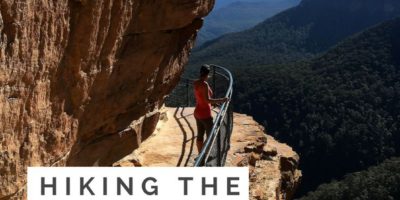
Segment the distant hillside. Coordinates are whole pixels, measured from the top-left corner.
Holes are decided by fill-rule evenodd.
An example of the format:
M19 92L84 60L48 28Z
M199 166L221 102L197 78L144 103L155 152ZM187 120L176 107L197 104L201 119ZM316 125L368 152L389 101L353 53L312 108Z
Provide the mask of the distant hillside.
M249 2L266 1L272 1L270 0L215 0L215 4L214 9L217 9L228 6L230 4L237 2ZM281 1L279 0L272 0L275 1Z
M216 0L215 3L214 9L217 9L227 6L232 3L237 2L253 2L258 0Z
M234 103L236 111L252 115L259 122L266 126L267 132L293 147L301 155L301 168L304 174L299 194L315 189L317 185L329 181L333 178L339 178L347 173L362 170L369 166L377 164L387 158L400 155L400 18L385 23L347 40L317 59L304 63L300 63L243 68L234 70L235 78L235 89Z
M385 20L390 19L400 14L400 1L396 0L304 0L297 6L281 13L265 21L253 28L239 33L229 34L215 40L208 42L194 51L191 57L190 65L197 65L203 63L213 63L220 64L225 66L248 67L255 64L272 64L283 63L308 58L326 50L348 36Z
M209 40L214 39L224 34L234 32L238 32L252 27L266 19L282 11L299 4L301 0L255 0L251 1L250 0L246 1L231 1L231 3L221 8L215 10L205 19L205 23L199 34L198 38L196 42L196 46L198 46Z
M340 181L335 181L331 183L319 186L317 190L300 199L301 200L377 200L396 200L400 199L400 158L388 160L376 167L372 167L367 170L347 175L345 179Z

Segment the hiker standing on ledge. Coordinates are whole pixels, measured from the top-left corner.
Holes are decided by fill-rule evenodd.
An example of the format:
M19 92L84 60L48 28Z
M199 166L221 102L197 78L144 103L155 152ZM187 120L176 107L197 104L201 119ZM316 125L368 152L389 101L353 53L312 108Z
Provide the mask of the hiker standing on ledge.
M211 104L223 103L229 100L226 98L212 99L213 93L210 87L207 82L208 76L210 72L210 67L207 65L203 65L200 70L200 78L194 82L194 92L196 100L196 106L194 112L194 116L196 120L197 130L197 146L199 154L203 147L204 141L204 134L206 133L208 138L210 134L213 126L213 119L211 113Z

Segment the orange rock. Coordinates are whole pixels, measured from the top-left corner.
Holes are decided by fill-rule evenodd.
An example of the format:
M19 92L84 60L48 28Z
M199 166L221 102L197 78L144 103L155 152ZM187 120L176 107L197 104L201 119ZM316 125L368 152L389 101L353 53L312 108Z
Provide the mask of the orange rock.
M112 0L108 1L94 0L50 0L26 1L0 0L0 7L0 115L0 199L11 196L18 199L23 199L23 188L25 182L26 166L92 166L97 165L108 166L130 153L152 134L160 117L159 113L165 98L178 82L198 31L202 24L201 18L209 13L215 0L175 1L170 0L142 1Z
M237 162L229 162L229 158L232 157L237 156L237 152L241 152L240 155L243 156L247 155L249 159L248 165L250 168L249 172L250 184L250 200L282 200L291 199L296 189L300 182L301 176L301 172L298 168L299 157L290 147L285 144L280 143L270 136L265 134L264 129L249 116L235 113L234 118L234 128L231 140L231 149L234 149L229 152L227 164L229 166L235 166ZM289 171L283 171L283 169L289 169Z
M291 165L289 172L282 170L287 168L281 165L290 162L298 163L299 157L290 147L285 144L280 143L270 136L266 135L263 129L250 117L242 114L234 113L234 126L231 138L231 148L227 155L226 166L240 166L249 167L250 191L250 200L260 199L261 200L285 200L291 198L299 183L301 178L301 171L297 170L297 165ZM194 159L197 155L195 144L196 127L193 115L194 108L166 108L166 116L168 120L160 122L156 132L129 156L124 160L136 160L144 166L193 166ZM272 157L264 156L266 150L268 154L277 154ZM257 154L257 146L263 150Z
M271 157L275 157L278 153L278 152L276 147L272 147L265 145L263 148L263 156Z

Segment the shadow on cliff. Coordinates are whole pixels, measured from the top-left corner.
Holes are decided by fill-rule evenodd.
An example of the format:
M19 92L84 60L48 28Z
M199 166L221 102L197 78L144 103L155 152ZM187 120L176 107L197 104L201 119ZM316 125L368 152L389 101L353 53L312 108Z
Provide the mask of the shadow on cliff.
M182 165L182 162L185 156L186 148L187 143L190 141L190 149L187 156L186 160L183 166L188 166L191 156L193 152L195 137L195 133L193 128L190 123L187 119L185 115L183 113L185 108L183 108L182 107L179 118L177 115L179 108L176 108L174 115L174 118L178 124L180 128L182 133L183 139L181 154L178 161L177 166L178 167ZM191 133L191 138L188 139L186 130L185 129L181 121L179 120L183 119L189 128Z

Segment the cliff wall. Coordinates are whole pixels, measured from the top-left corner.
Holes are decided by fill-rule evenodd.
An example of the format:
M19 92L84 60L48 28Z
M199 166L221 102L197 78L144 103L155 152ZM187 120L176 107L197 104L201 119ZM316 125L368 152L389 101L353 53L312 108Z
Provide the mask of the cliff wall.
M23 195L27 166L105 166L110 165L131 152L153 132L160 116L159 111L165 97L177 83L197 32L203 23L200 18L208 14L214 4L213 0L31 0L0 0L0 173L0 199L20 199Z
M234 128L231 139L231 147L227 157L227 166L248 166L250 171L250 200L288 200L293 199L294 194L301 181L302 173L299 169L300 156L289 146L276 140L271 136L266 134L264 128L255 121L250 115L234 113Z

